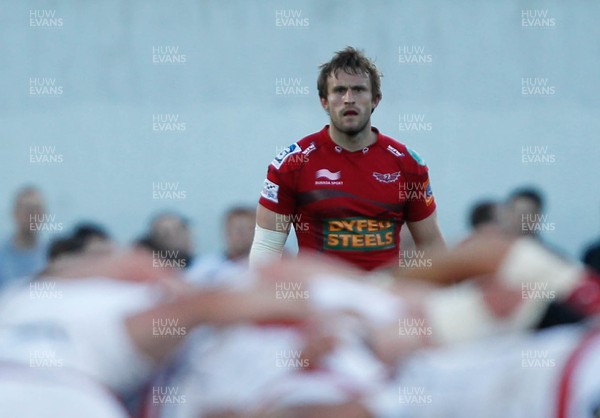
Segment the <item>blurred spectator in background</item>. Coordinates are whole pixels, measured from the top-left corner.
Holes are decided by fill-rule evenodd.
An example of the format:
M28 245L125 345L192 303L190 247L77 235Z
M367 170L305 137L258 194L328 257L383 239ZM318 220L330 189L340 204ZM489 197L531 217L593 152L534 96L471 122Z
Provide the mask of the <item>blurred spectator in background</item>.
M157 264L163 267L173 267L183 269L189 267L192 261L195 248L188 219L177 213L168 211L170 212L162 212L154 216L151 220L149 230L142 238L137 241L138 245L152 251L153 256L156 260Z
M582 259L583 263L592 268L596 272L600 275L600 240L598 240L588 246L584 251Z
M32 186L27 186L18 190L14 201L13 218L15 229L14 234L0 245L0 288L4 287L8 282L33 275L42 269L46 265L47 244L40 236L40 229L33 226L45 223L45 202L40 190Z
M585 250L584 255L582 260L586 265L590 267L596 272L600 275L600 242L596 242L596 243L590 246Z
M528 236L538 239L540 238L540 232L550 226L547 222L542 223L544 219L543 212L544 204L541 192L534 188L530 187L523 187L515 190L510 194L507 202L510 216L510 226L511 232L518 236Z
M210 282L215 283L219 278L232 277L234 272L247 269L248 265L248 259L254 236L254 232L256 220L256 208L247 206L234 206L227 210L224 216L224 237L226 246L225 251L219 254L212 254L201 258L192 267L189 272L188 276L192 281L205 284Z
M507 224L509 233L517 237L521 236L528 237L535 239L546 248L558 256L563 258L567 257L567 253L562 249L554 244L547 241L542 237L542 232L551 232L555 230L555 223L549 221L548 215L544 214L545 204L543 194L541 191L533 187L522 187L514 190L508 197L507 205L509 220Z
M256 212L255 208L238 206L228 210L225 216L225 238L226 244L225 259L229 261L242 261L246 262L252 245L254 234L254 229L256 218Z

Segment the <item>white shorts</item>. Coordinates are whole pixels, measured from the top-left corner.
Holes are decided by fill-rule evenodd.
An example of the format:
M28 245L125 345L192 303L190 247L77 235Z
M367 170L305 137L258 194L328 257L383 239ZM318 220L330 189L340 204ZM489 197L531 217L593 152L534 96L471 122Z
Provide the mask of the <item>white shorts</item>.
M0 403L2 410L2 416L10 417L37 418L79 418L83 416L87 418L129 418L128 413L113 394L103 387L87 378L65 371L60 371L45 369L34 369L14 364L0 363Z

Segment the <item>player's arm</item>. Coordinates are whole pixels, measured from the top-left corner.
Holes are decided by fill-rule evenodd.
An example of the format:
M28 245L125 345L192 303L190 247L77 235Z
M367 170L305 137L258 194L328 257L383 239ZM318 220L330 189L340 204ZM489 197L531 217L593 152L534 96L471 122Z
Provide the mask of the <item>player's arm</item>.
M437 214L434 210L428 217L422 220L414 222L407 222L407 225L410 231L416 246L418 250L431 251L438 251L446 249L446 244L441 232L437 218Z
M257 210L256 224L254 238L250 252L249 259L250 266L254 267L267 261L280 258L289 232L290 226L289 217L284 216L273 211L265 207L259 203Z
M257 210L257 220L253 242L249 256L249 264L251 268L268 261L281 258L283 248L289 232L291 216L285 216L295 213L297 165L288 165L290 156L303 151L297 144L293 144L278 154L268 167L267 176L263 185Z
M395 271L396 277L406 277L422 280L444 286L453 284L470 278L495 274L514 240L500 235L492 234L485 234L480 237L477 233L469 240L460 245L446 251L433 253L431 257L431 266L427 268L413 267Z
M186 335L195 327L205 324L224 326L242 322L281 321L301 322L305 320L311 313L306 300L279 300L273 297L272 290L252 290L233 292L211 291L198 291L179 296L172 300L153 307L125 318L125 329L128 336L136 348L147 356L157 361L161 360L175 349L182 341L182 335L168 335L157 338L154 332L154 322L159 321L176 321L177 326Z
M414 315L427 321L435 331L432 336L436 343L444 344L478 338L496 333L522 330L536 325L547 316L548 305L556 300L565 302L568 307L585 316L597 315L600 310L600 299L590 295L599 294L600 284L579 265L559 258L530 238L513 239L499 235L479 233L464 244L433 259L432 269L414 269L407 273L412 277L423 278L440 283L448 283L479 276L479 278L447 288L439 289L421 301L422 316Z

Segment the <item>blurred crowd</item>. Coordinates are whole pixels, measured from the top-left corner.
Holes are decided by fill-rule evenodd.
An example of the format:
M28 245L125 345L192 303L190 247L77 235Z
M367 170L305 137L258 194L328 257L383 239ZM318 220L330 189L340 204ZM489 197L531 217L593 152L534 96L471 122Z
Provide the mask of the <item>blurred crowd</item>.
M62 257L75 254L103 254L116 249L118 245L106 228L97 222L85 220L73 225L70 229L61 224L57 227L48 227L54 222L47 213L43 192L34 186L27 186L17 191L12 208L13 233L9 236L4 237L0 249L0 290L12 283L21 283L30 280L43 271L49 264L56 263ZM229 271L247 268L247 260L253 238L255 223L255 208L250 206L233 206L228 209L223 217L223 239L225 247L221 252L212 252L200 256L196 254L190 220L176 211L166 210L156 214L149 220L147 230L131 241L133 245L154 252L158 264L184 270L190 279L209 283L221 277L230 277Z
M97 252L108 251L116 245L111 236L104 226L92 221L83 221L73 226L71 230L64 230L48 234L43 226L51 221L46 213L46 204L42 191L32 186L26 186L16 192L12 208L13 234L3 238L0 249L0 289L13 282L28 280L43 270L47 263L54 261L62 255L83 252ZM175 211L165 211L157 214L149 220L147 230L134 240L134 244L155 251L157 255L165 259L163 266L168 264L186 271L186 275L193 281L213 282L230 277L232 271L247 268L247 261L253 238L255 222L255 208L251 206L235 206L228 209L223 216L223 239L225 246L224 251L196 254L190 220ZM483 199L475 202L469 211L467 221L472 231L490 230L514 236L529 236L551 247L553 246L542 239L544 232L554 231L555 225L545 216L544 197L540 190L530 187L517 188L504 200ZM587 247L581 256L581 261L596 271L600 273L600 239ZM402 234L403 248L411 248L411 236ZM561 249L552 247L557 253L561 253Z

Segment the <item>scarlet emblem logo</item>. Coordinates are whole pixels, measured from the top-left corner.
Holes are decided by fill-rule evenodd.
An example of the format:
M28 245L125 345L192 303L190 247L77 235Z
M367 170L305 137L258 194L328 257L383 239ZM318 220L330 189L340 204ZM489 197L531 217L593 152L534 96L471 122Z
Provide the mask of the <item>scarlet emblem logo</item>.
M398 180L401 174L400 170L399 172L391 173L386 173L384 174L376 172L372 172L375 179L382 183L392 183Z

